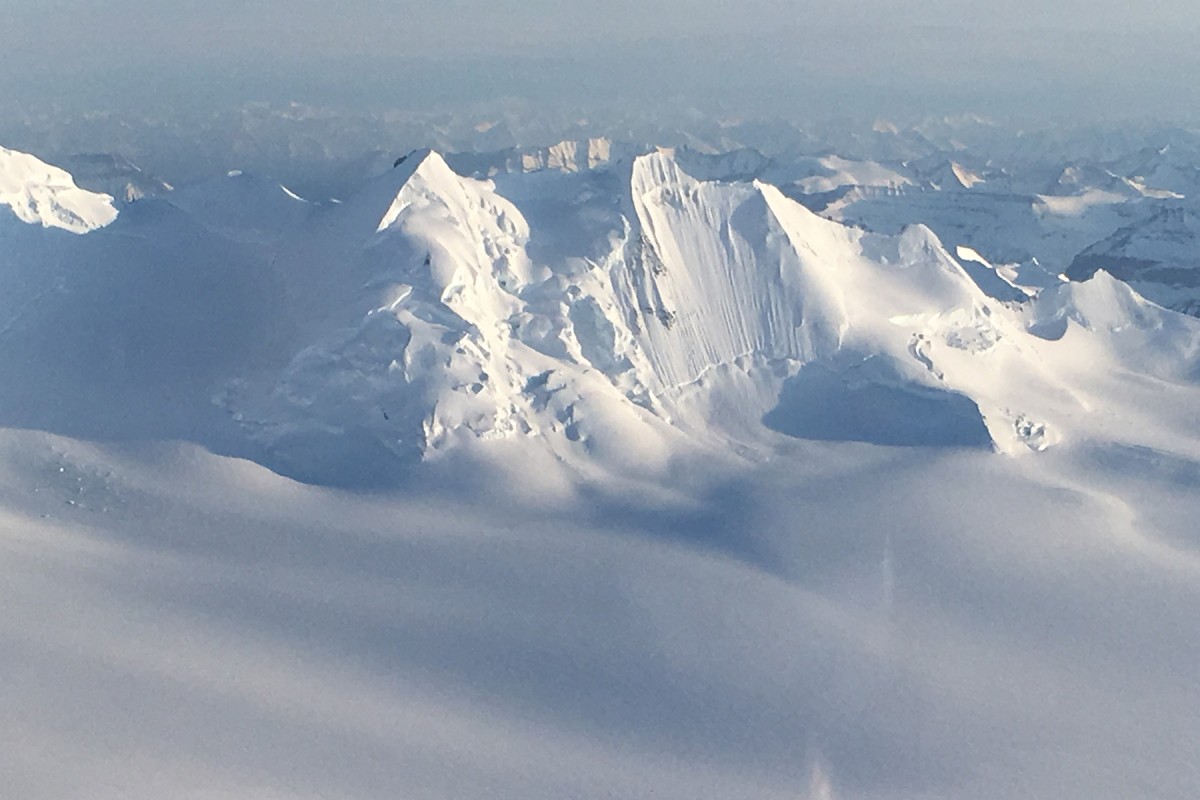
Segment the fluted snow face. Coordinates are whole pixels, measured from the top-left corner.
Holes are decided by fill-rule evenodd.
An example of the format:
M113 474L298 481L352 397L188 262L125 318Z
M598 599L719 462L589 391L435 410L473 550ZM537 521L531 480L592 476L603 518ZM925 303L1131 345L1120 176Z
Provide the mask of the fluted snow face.
M692 383L712 368L744 358L803 358L811 353L819 341L830 337L821 320L806 321L805 274L795 250L758 185L703 183L688 177L668 155L660 153L641 157L634 164L631 188L640 236L624 262L636 307L630 309L639 326L657 387L662 391Z
M808 438L830 436L876 442L984 446L1014 453L1043 449L1059 440L1088 403L1048 362L1073 360L1045 332L1073 312L1040 312L1037 319L987 295L926 227L913 226L897 237L881 236L818 217L767 183L696 180L667 151L644 154L606 177L612 196L603 195L595 176L545 173L510 177L524 198L539 197L528 217L492 183L459 176L435 153L420 154L404 167L355 259L365 274L360 301L334 334L301 349L268 398L251 409L257 436L291 437L311 431L363 434L399 455L428 457L465 440L536 438L564 455L575 451L629 465L662 463L670 441L753 442L774 430ZM1094 367L1117 359L1119 347L1088 351ZM1169 357L1183 365L1191 352L1181 345ZM814 417L814 404L842 411ZM538 191L557 191L548 203Z
M909 431L902 441L921 441L926 429L914 416L943 414L947 404L976 418L966 443L1019 451L1027 444L1017 432L1034 407L1039 420L1045 414L1043 397L1062 397L1055 380L1038 367L1029 347L1037 344L1010 309L988 297L928 229L916 225L897 237L878 236L820 218L769 185L703 182L688 177L668 155L660 153L640 158L633 166L632 193L640 237L621 266L631 324L649 370L641 380L652 388L677 424L703 427L717 422L745 430L763 418L789 429L779 398L808 379L795 378L809 364L831 372L842 394L809 398L813 403L853 403L862 385L881 387L906 410L887 425ZM869 438L868 429L844 428ZM1045 437L1030 445L1039 450Z
M0 205L7 205L22 222L67 230L76 233L84 233L110 224L118 215L111 196L86 191L77 187L71 175L64 170L47 164L31 155L0 147Z

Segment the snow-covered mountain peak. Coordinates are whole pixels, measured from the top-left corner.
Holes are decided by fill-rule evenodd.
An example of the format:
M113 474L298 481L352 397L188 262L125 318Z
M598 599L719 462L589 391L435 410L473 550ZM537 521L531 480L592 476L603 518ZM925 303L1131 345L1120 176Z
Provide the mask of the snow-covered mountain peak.
M228 373L212 395L272 465L318 481L340 473L366 453L373 473L495 439L528 443L582 469L601 468L632 474L664 464L677 445L754 451L783 435L887 444L954 445L1027 453L1073 435L1086 404L1069 386L1108 369L1137 370L1138 326L1161 311L1142 300L1097 300L1103 280L1077 297L1047 292L1033 313L1018 308L1028 298L973 249L950 252L931 228L916 223L888 235L822 217L767 180L695 176L688 167L720 176L760 162L747 151L725 161L657 148L599 169L496 173L493 180L466 177L437 151L417 150L337 204L306 204L268 180L225 178L173 192L169 208L216 234L211 243L247 282L237 295L213 281L214 303L261 306L257 328L268 332L255 359L214 357ZM1191 327L1167 324L1159 374L1187 374ZM152 234L153 200L130 207L136 237L103 237L114 250ZM1060 360L1090 370L1066 379L1044 365ZM187 336L172 328L172 340L204 341L209 329Z
M110 224L118 215L111 196L89 192L78 187L70 174L64 170L45 163L32 155L0 147L0 204L8 206L23 222L68 230L75 233L84 233Z
M442 156L433 150L420 149L398 160L392 174L386 176L388 183L399 186L396 199L380 220L377 230L382 231L391 226L399 216L407 202L411 202L415 195L436 196L461 192L461 179L448 165Z
M545 169L567 172L577 172L595 169L609 163L614 156L613 144L610 139L602 137L583 140L567 140L523 154L520 167L525 171L535 171Z
M1102 270L1130 284L1138 291L1161 305L1190 314L1200 313L1200 259L1196 256L1200 247L1200 213L1188 206L1166 205L1145 219L1120 228L1108 237L1088 247L1078 254L1067 271L1067 276L1075 280L1084 280Z
M409 241L419 239L427 245L425 260L440 276L439 282L445 290L453 287L462 269L467 268L477 277L494 277L502 290L509 291L529 283L533 277L529 260L522 250L529 237L529 226L516 206L496 193L494 183L458 175L436 151L419 151L400 167L406 171L391 177L392 182L404 181L376 228L376 234L400 233Z
M437 152L417 152L348 204L376 214L355 258L359 298L339 312L340 329L300 349L266 396L232 406L270 448L308 454L330 435L363 439L396 456L429 458L457 445L489 439L535 440L568 461L639 471L660 462L667 440L754 447L772 430L797 437L993 448L1008 452L1040 451L1069 434L1083 403L1043 363L1070 349L1096 347L1098 362L1136 368L1130 335L1101 346L1085 336L1106 336L1151 314L1139 302L1097 301L1103 282L1055 306L1049 293L1032 321L1013 305L1024 298L979 256L965 267L925 225L911 225L892 237L822 218L765 181L700 180L688 173L672 150L662 148L604 173L508 174L501 185L458 175ZM1056 326L1087 319L1084 344L1062 344ZM1176 366L1188 363L1190 351L1181 344L1166 360ZM1188 340L1187 325L1169 336Z

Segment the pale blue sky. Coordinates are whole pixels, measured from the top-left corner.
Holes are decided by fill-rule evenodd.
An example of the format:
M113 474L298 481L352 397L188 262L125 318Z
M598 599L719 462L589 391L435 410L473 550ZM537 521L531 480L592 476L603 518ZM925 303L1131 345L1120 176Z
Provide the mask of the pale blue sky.
M434 91L450 98L506 90L515 96L569 95L586 104L589 92L645 94L648 81L661 80L683 91L729 101L802 87L823 97L834 91L853 103L855 92L915 102L967 102L976 95L982 107L997 97L1046 109L1131 104L1165 115L1198 99L1192 87L1200 60L1192 53L1200 25L1200 7L1192 0L1161 0L1134 4L1112 0L999 0L982 4L963 0L607 0L587 3L558 0L443 0L417 3L382 0L38 0L5 10L0 42L7 64L0 91L25 97L61 84L114 86L103 77L114 73L133 92L139 70L163 87L178 73L180 94L207 73L228 84L228 98L275 92L303 98L319 82L323 93L336 95L343 84L348 103L360 103L388 84L376 71L421 75L423 81L438 81L437 63L449 64L447 85Z
M1191 0L1163 0L1135 3L1106 0L999 0L984 3L967 0L607 0L592 3L567 0L445 0L417 2L378 0L147 0L37 0L6 9L0 44L5 52L63 56L63 47L81 54L115 50L160 56L170 49L231 53L261 47L284 53L308 51L326 54L366 50L378 55L404 49L412 53L538 48L646 39L669 39L710 35L745 37L818 27L878 25L902 36L906 30L939 25L983 37L998 29L1090 30L1170 33L1200 25L1200 8Z

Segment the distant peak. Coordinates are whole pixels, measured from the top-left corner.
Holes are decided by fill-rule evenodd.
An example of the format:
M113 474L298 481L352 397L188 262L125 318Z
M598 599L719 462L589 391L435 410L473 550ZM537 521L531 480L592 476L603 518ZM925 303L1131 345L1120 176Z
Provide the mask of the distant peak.
M112 196L87 191L78 187L70 173L58 167L52 166L29 154L0 147L0 205L7 205L23 222L83 233L108 225L117 217Z

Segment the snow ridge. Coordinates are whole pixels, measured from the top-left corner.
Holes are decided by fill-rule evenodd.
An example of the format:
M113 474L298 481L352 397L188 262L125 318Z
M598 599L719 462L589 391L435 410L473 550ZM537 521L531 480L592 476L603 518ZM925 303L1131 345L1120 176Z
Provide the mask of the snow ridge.
M25 223L63 229L76 233L85 233L110 224L117 216L112 196L81 190L68 172L45 163L31 155L0 147L0 204L8 206L19 219Z
M153 375L156 387L177 375L188 384L161 388L165 398L206 386L221 420L220 442L289 474L320 482L351 474L394 474L400 465L499 442L531 447L577 470L652 476L683 451L769 453L782 436L875 444L981 448L1017 455L1104 434L1128 399L1119 375L1189 383L1196 370L1200 321L1165 311L1103 272L1082 284L1019 281L1028 271L994 266L969 246L949 251L929 227L915 223L890 236L819 216L771 182L723 176L750 163L740 154L729 163L658 149L590 168L502 172L487 180L460 175L436 151L411 153L342 203L308 203L269 181L235 175L130 205L112 230L65 262L139 264L138 268L41 277L32 268L4 307L8 327L38 353L69 334L61 324L93 306L42 285L87 285L89 297L103 297L107 280L122 297L163 297L155 309L127 305L136 329L166 354L204 352L207 372L158 368L123 338L77 348L98 355L84 366ZM214 319L228 309L257 309L236 328L252 338L233 351L217 340ZM164 287L187 284L207 306L186 310ZM696 164L718 176L698 179L684 165ZM11 364L38 362L13 350ZM209 262L225 271L205 277Z
M1030 320L1016 303L1027 296L1003 281L989 264L971 261L969 272L925 226L911 226L898 236L884 236L823 219L764 181L701 181L687 174L670 151L651 151L605 177L623 187L587 240L574 241L548 258L534 247L545 224L579 230L558 217L576 212L594 221L594 175L517 176L579 193L526 215L491 182L459 176L438 153L424 151L411 155L383 185L363 195L375 203L386 186L398 187L364 239L358 261L365 274L360 303L335 333L300 350L268 394L236 411L271 448L312 435L366 437L400 458L430 458L457 445L488 439L537 439L566 458L644 466L661 462L669 442L684 432L692 442L748 444L773 431L808 438L845 438L884 444L948 444L1018 452L1043 449L1059 440L1084 403L1045 363L1060 337L1046 333L1066 319L1082 319L1081 300L1064 295L1059 306ZM1132 363L1111 347L1108 357ZM1183 347L1172 358L1191 358Z

